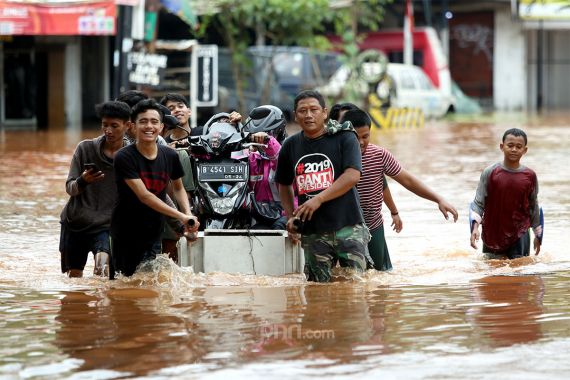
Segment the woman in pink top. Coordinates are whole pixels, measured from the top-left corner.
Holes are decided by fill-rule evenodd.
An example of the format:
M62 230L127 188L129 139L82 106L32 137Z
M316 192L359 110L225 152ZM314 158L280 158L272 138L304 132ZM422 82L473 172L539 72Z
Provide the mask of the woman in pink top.
M249 186L252 196L252 215L255 221L252 228L257 229L284 229L287 221L283 214L279 196L278 187L274 180L278 157L282 142L286 136L285 131L286 121L281 109L271 105L265 105L253 109L244 125L244 130L251 133L251 142L266 145L262 147L252 147L249 156L249 167L250 171Z

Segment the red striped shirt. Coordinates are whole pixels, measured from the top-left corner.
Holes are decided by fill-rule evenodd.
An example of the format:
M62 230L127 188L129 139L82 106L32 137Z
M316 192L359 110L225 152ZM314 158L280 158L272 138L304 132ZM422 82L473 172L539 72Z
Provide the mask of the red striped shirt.
M362 172L360 181L357 186L360 198L360 203L366 224L370 230L378 229L383 223L382 211L384 182L383 184L384 175L395 176L399 174L402 169L400 164L389 151L381 147L369 143L362 157Z

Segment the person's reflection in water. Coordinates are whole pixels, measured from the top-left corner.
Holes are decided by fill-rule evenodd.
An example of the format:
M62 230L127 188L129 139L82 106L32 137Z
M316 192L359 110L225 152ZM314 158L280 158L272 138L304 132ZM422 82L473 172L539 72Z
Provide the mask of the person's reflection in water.
M468 315L481 330L484 336L490 338L491 346L507 346L535 341L542 337L541 325L536 319L544 312L542 303L544 292L544 285L541 276L497 276L484 278L473 282L472 292L474 300L477 305L469 309Z
M77 371L101 370L107 369L142 377L152 371L168 367L195 362L204 355L199 336L193 324L178 317L161 312L159 295L156 291L141 289L113 289L106 292L106 298L78 292L66 292L61 302L61 308L56 318L60 325L56 333L55 344L71 357L83 360L83 364Z

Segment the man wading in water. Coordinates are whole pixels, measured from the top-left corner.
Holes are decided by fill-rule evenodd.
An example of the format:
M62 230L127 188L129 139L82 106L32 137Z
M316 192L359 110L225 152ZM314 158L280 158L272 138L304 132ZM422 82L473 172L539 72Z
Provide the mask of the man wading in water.
M89 251L95 255L94 275L108 275L108 256L110 252L109 241L109 230L112 211L116 201L117 193L114 177L113 160L118 150L128 143L124 138L129 125L131 108L125 103L117 101L110 101L97 106L97 113L101 120L102 135L94 139L81 141L78 145L72 159L66 184L66 191L71 196L61 214L61 234L60 238L61 268L63 273L67 273L71 277L82 277Z
M360 149L356 133L352 131L343 131L332 134L327 133L325 122L327 118L327 110L324 99L321 94L315 91L305 91L296 96L294 104L295 119L303 130L285 141L279 155L275 181L279 184L280 197L288 218L287 228L293 238L298 235L295 226L295 219L301 220L303 224L301 240L305 255L305 272L309 281L328 282L331 278L331 268L339 261L340 265L362 271L366 270L365 250L370 236L364 223L355 186L359 181L362 168ZM297 187L300 206L294 210L293 195L293 181Z
M118 202L113 212L111 224L112 250L112 262L110 278L114 278L115 270L127 276L132 275L141 262L154 259L161 251L161 235L164 223L164 216L171 216L183 222L187 233L196 232L199 226L197 218L190 213L188 198L181 179L184 172L176 151L167 146L156 144L157 136L161 133L164 126L161 106L153 100L144 100L133 106L132 115L135 126L136 143L121 150L115 158L115 175L118 192ZM171 180L175 197L182 212L171 207L165 203L167 186ZM189 227L189 220L194 223Z

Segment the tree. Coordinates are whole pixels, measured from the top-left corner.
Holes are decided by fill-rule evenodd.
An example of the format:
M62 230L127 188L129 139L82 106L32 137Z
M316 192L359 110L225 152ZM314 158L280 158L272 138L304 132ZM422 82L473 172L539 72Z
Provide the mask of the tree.
M210 24L219 31L232 54L232 68L240 111L244 110L244 77L252 74L254 64L246 57L247 48L256 42L263 43L270 41L273 46L284 45L289 46L293 45L321 49L331 48L328 40L323 34L327 25L333 25L336 33L342 35L345 43L341 49L347 60L352 61L358 51L356 36L360 25L375 29L383 16L383 6L388 0L242 0L238 2L233 0L216 0L214 13L201 16L201 29L203 33ZM270 79L273 74L273 62L269 58L266 68L262 99L266 100L269 92Z
M361 33L360 28L369 31L377 31L384 16L384 9L387 3L389 3L393 0L353 0L350 7L345 7L341 12L336 12L332 19L335 31L341 38L340 46L334 46L337 50L341 51L340 61L350 69L352 80L348 80L343 97L344 101L348 101L359 104L358 98L362 96L361 90L357 85L362 82L353 77L358 75L359 63L360 65L359 56L360 51L359 44L365 37L366 33Z

